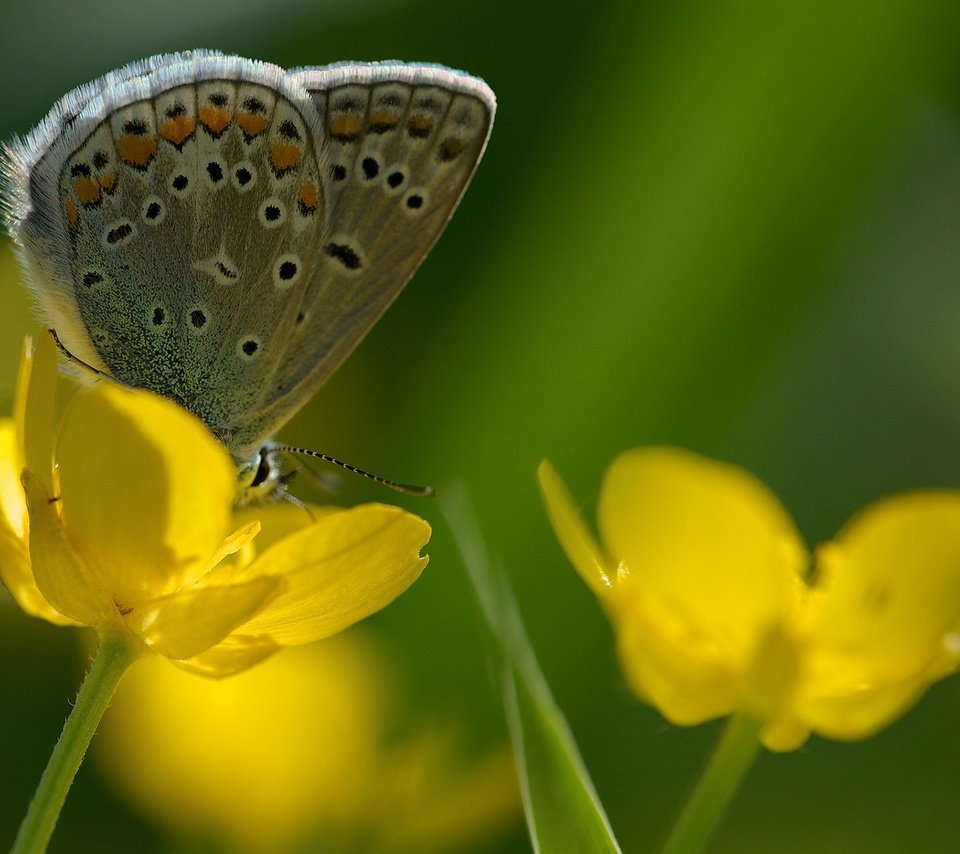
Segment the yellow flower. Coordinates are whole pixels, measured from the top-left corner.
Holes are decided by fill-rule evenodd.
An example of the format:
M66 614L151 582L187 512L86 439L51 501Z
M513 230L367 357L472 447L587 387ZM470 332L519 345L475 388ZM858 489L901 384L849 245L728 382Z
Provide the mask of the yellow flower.
M616 459L606 473L597 507L602 549L585 526L559 476L546 460L538 476L550 519L568 557L599 598L614 625L621 664L632 689L674 723L689 725L741 710L763 722L762 741L773 750L794 750L813 732L839 739L866 738L904 713L934 681L956 670L960 657L960 492L914 492L882 500L855 516L833 541L820 547L812 559L785 510L763 484L746 471L674 448L653 447L630 450Z
M328 637L388 604L417 578L428 560L418 554L430 536L426 522L393 506L367 505L345 510L311 510L285 505L232 515L237 476L227 453L198 420L166 399L103 382L75 394L57 431L54 425L57 352L48 334L23 359L13 422L0 425L0 578L24 611L54 622L92 626L100 635L123 634L139 649L164 655L186 668L216 677L246 668L284 646Z
M204 680L177 670L158 658L143 662L126 676L104 719L94 752L107 776L141 811L179 837L214 840L226 851L301 851L306 850L457 851L496 837L520 818L520 800L511 753L503 748L466 761L449 726L433 724L427 732L418 724L398 738L396 720L399 702L376 646L352 631L326 643L300 647L227 681Z

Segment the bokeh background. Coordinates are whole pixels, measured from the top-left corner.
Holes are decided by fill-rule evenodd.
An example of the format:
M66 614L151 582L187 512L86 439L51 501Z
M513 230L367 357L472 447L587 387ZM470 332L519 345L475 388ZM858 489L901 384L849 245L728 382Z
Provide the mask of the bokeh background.
M960 6L950 0L755 0L568 3L416 0L167 0L163 2L4 2L0 35L0 137L26 131L70 88L129 61L158 52L205 46L291 65L387 58L440 62L484 76L498 94L500 109L486 158L449 229L404 294L346 365L285 430L282 437L341 457L387 476L436 484L465 483L489 546L512 580L534 644L625 851L647 851L660 839L716 737L716 725L678 730L630 697L619 677L606 621L554 541L538 499L533 471L548 455L591 515L604 466L622 449L649 442L678 444L749 467L780 495L811 543L830 537L856 509L874 498L909 487L960 486ZM716 851L955 851L960 837L960 682L939 684L903 719L871 741L849 745L814 739L797 754L761 756L718 837ZM460 560L436 504L405 502L435 524L430 567L409 594L358 630L377 650L398 694L395 730L422 732L438 720L459 734L449 761L468 768L502 748L506 738L480 617ZM0 603L0 848L9 843L75 692L86 655L73 632L31 621ZM176 832L137 807L95 759L82 768L51 850L206 851L216 844ZM10 266L8 244L0 244L0 404L8 406L21 335L35 326ZM449 851L529 851L519 819L501 816L435 845ZM338 501L395 500L369 483L345 478ZM362 831L336 850L364 850ZM429 795L410 813L432 809Z

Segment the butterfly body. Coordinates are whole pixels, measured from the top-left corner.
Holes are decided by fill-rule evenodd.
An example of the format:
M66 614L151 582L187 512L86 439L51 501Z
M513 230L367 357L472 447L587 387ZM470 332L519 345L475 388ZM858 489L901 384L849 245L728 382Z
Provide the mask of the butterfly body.
M495 96L481 80L437 66L391 63L349 63L286 71L274 65L203 51L155 57L127 66L65 96L35 131L3 152L9 229L19 245L27 278L46 319L75 358L127 385L154 390L193 411L222 440L239 464L258 469L264 444L331 375L391 303L442 232L482 157L495 111Z

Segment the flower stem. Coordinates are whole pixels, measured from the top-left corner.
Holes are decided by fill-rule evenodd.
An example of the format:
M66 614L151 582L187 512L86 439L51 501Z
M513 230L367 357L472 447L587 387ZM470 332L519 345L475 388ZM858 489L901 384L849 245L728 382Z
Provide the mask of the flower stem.
M123 674L136 657L136 650L126 638L119 636L105 636L101 640L100 646L80 689L74 706L68 717L19 830L10 854L35 854L45 851L74 778L105 710Z
M704 850L713 836L760 749L759 734L760 724L744 713L737 713L730 718L709 761L662 849L662 854L693 854Z

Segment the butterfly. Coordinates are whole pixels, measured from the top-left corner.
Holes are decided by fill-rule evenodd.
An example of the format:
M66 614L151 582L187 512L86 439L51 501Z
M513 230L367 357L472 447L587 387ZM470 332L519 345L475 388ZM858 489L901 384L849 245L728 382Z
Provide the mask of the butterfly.
M63 96L34 131L4 147L1 164L8 229L18 245L25 278L63 349L76 361L127 386L148 389L173 400L198 416L230 451L248 486L273 488L280 478L270 452L271 438L341 364L404 287L448 223L485 150L496 108L495 95L482 80L438 65L392 62L346 63L286 70L268 63L200 50L156 56L127 65Z

